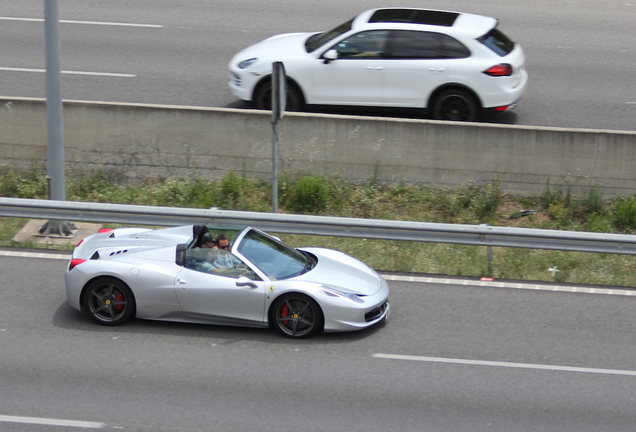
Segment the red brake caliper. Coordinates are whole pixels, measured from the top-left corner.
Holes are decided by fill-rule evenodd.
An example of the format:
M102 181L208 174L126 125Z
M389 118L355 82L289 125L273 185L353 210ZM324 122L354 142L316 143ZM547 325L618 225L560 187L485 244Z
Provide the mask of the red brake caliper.
M117 292L117 301L119 302L123 301L123 296L121 292ZM123 309L124 305L120 304L118 305L117 306L117 310L120 311Z
M281 313L281 317L286 317L289 315L288 306L285 304L282 309ZM287 320L283 321L283 323L286 327L288 325L288 321Z

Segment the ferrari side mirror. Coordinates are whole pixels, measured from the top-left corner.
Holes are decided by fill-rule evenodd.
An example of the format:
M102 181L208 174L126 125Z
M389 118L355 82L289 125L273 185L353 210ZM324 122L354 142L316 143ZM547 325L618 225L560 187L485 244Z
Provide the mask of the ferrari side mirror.
M178 244L176 248L176 257L175 261L178 266L184 267L186 262L186 256L187 244Z
M251 288L257 288L257 284L254 281L249 278L245 276L242 276L237 279L236 284L238 286L247 286Z

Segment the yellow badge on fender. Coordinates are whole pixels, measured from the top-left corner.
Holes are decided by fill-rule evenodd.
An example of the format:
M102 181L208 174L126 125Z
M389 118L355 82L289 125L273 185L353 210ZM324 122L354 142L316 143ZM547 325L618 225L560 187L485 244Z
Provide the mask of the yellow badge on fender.
M270 286L269 289L270 292L273 292L275 290L275 286Z

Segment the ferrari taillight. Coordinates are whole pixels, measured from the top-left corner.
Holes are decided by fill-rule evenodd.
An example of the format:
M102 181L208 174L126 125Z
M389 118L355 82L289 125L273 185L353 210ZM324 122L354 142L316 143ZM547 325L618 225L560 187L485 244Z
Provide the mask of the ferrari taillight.
M69 271L71 270L78 265L85 262L87 260L83 259L74 258L70 260Z
M502 63L492 67L482 72L487 75L495 77L504 76L511 76L513 72L513 69L511 65L507 63Z

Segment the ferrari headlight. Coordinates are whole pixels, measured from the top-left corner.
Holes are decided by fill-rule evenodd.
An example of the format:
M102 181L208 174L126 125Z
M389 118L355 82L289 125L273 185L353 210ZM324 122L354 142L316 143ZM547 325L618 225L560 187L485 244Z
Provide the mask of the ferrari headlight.
M344 292L333 288L329 287L322 286L321 288L324 293L329 296L333 297L337 297L346 298L358 303L365 303L358 295L351 293Z
M250 66L255 63L258 59L259 58L252 58L240 62L238 65L238 66L240 69L244 69Z

